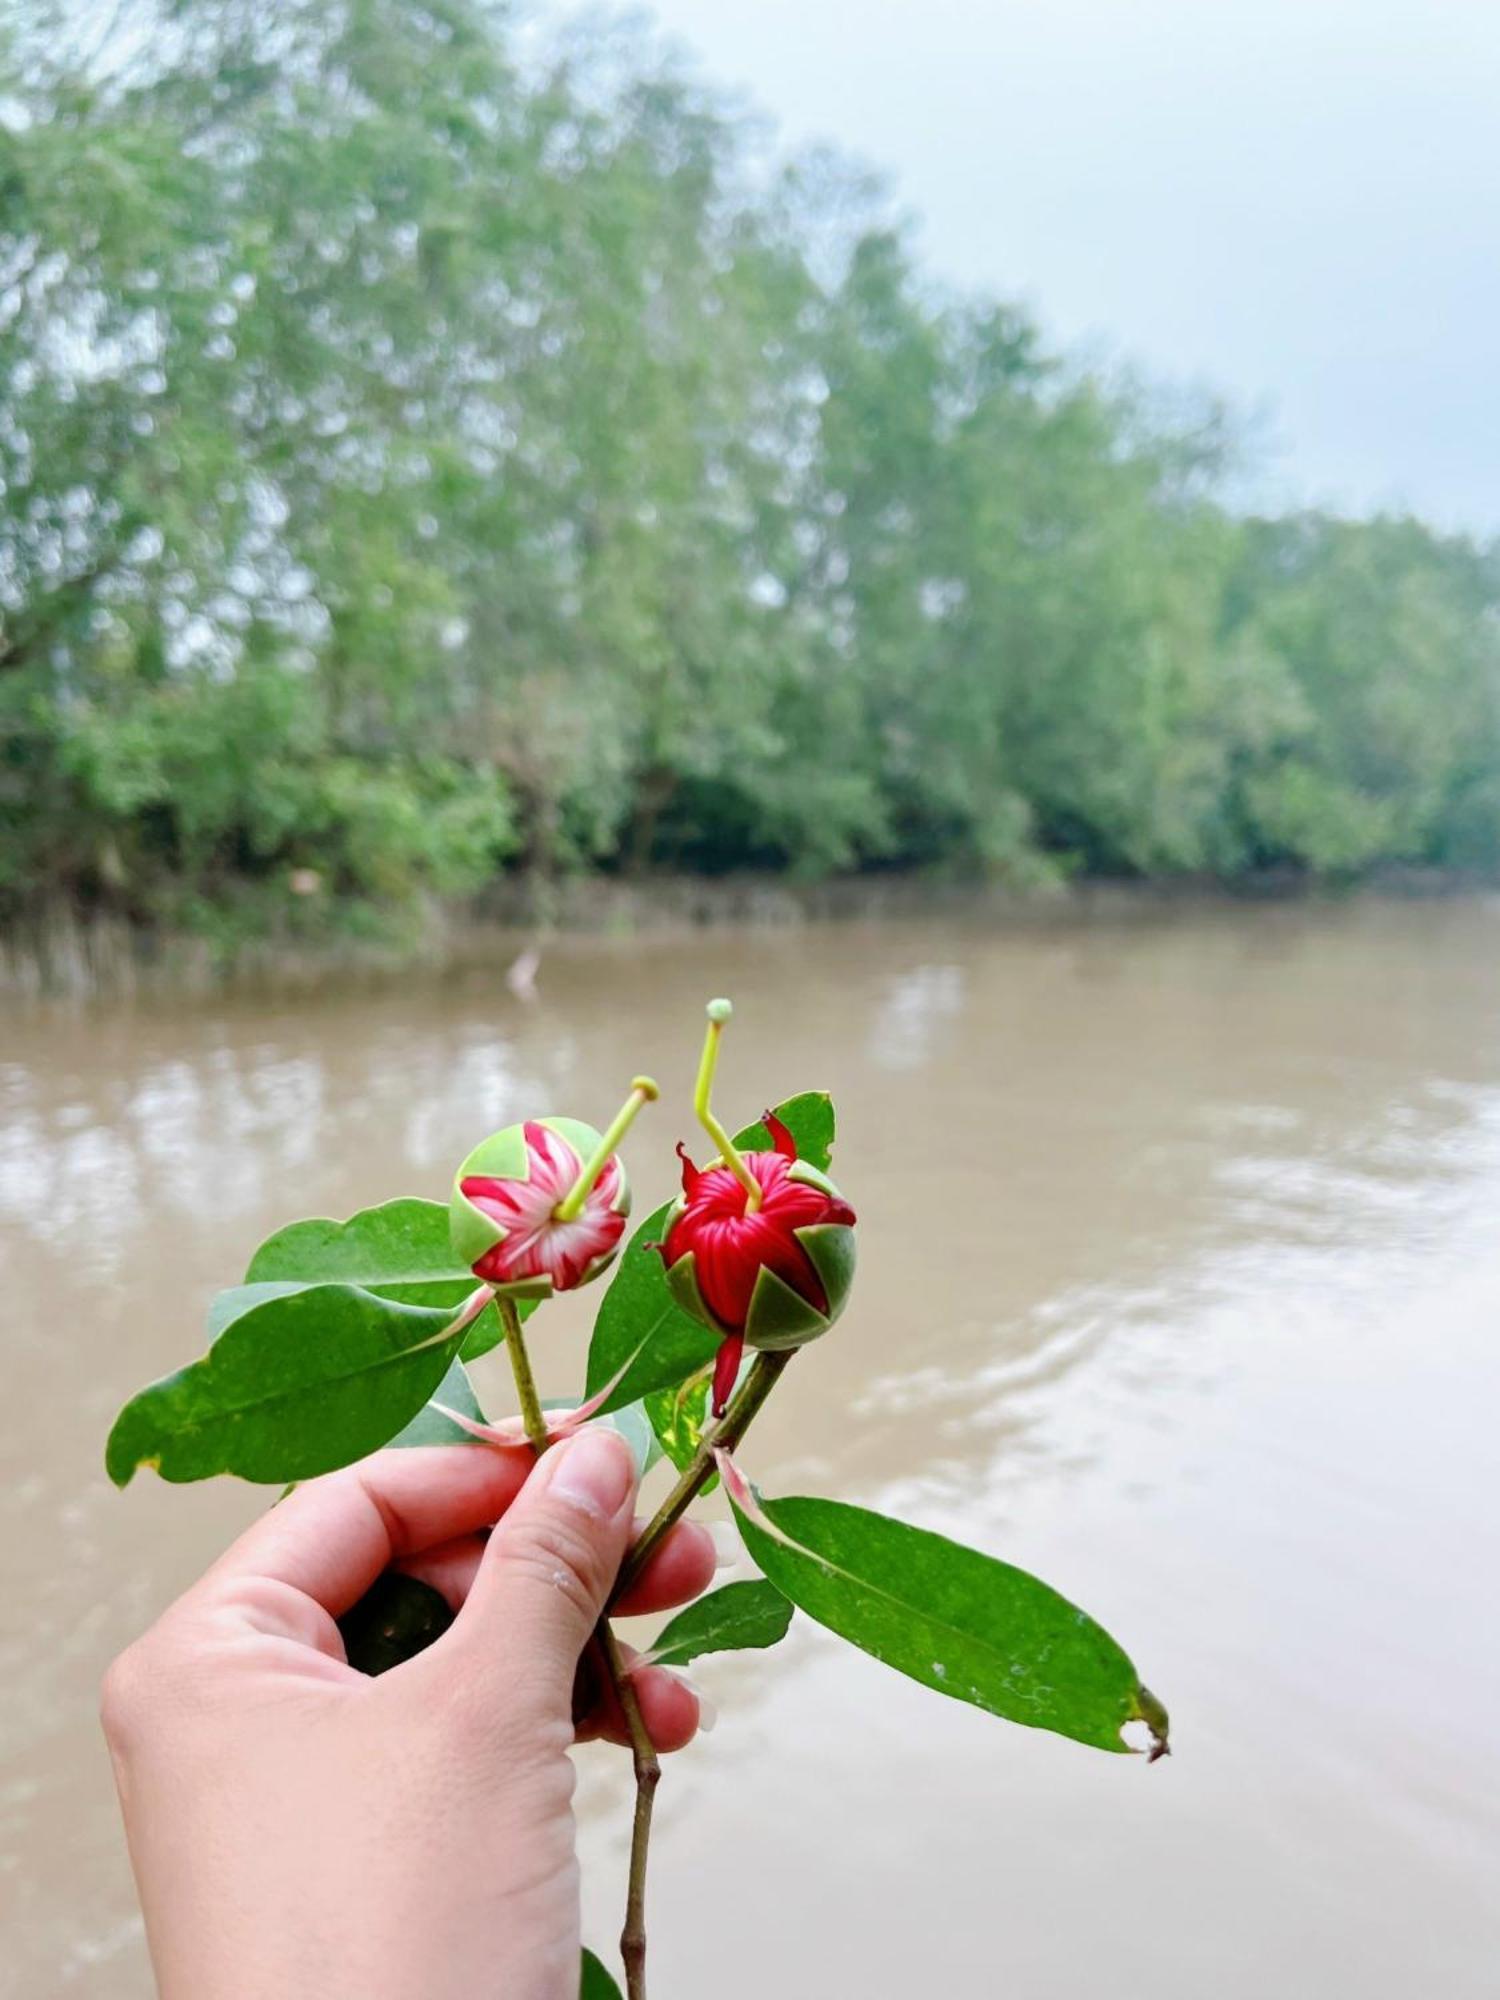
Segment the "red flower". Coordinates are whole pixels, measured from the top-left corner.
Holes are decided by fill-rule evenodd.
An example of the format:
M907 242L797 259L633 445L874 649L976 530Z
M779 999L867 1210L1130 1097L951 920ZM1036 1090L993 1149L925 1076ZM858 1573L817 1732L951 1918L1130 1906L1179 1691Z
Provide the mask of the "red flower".
M473 1163L503 1166L503 1173L460 1173L456 1190L470 1214L478 1212L480 1236L466 1243L472 1249L487 1235L490 1240L470 1265L478 1278L527 1296L572 1289L601 1271L614 1256L625 1228L630 1201L618 1155L610 1155L584 1197L577 1218L560 1220L556 1212L578 1179L584 1162L579 1150L552 1122L529 1121L486 1143L491 1158L474 1157ZM597 1137L588 1127L577 1127L580 1136Z
M715 1366L714 1411L720 1413L734 1380L745 1340L758 1347L794 1347L824 1331L841 1309L852 1273L854 1211L822 1173L799 1160L793 1133L768 1111L764 1120L775 1150L746 1153L740 1157L762 1193L759 1208L749 1209L749 1189L726 1163L698 1170L680 1144L684 1192L674 1207L661 1250L678 1303L727 1336Z

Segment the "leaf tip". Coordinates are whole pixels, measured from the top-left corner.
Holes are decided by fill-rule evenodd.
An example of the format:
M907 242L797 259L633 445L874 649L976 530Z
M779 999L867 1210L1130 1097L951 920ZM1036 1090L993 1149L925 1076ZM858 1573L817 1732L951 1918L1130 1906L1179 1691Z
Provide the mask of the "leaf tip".
M1139 1684L1136 1691L1134 1712L1131 1719L1144 1721L1151 1735L1151 1743L1146 1753L1148 1765L1172 1754L1169 1738L1170 1724L1167 1710L1144 1684Z

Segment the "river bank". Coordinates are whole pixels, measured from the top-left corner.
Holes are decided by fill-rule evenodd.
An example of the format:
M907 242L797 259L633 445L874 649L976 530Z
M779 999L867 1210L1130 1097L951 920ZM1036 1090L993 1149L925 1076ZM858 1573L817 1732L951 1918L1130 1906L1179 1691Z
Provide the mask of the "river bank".
M1198 876L1125 881L1085 878L1024 888L917 874L870 874L806 884L770 875L505 878L472 903L426 903L357 934L332 909L321 929L314 921L226 943L206 935L65 909L0 934L0 1003L63 999L78 1001L312 991L494 968L526 989L534 975L533 959L568 937L646 938L717 929L783 930L816 923L898 920L944 915L981 925L1025 927L1151 918L1167 911L1284 902L1344 907L1352 901L1484 895L1500 885L1440 869L1383 869L1355 884L1336 884L1290 871L1269 871L1228 881Z

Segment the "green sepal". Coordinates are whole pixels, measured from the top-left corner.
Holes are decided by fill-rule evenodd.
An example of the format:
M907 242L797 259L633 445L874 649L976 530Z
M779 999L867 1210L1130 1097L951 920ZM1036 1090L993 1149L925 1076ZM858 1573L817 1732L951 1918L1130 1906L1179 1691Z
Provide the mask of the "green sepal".
M827 1331L832 1322L768 1266L762 1265L752 1290L744 1331L746 1344L765 1351L783 1351L803 1346Z
M665 1268L666 1283L675 1303L684 1311L703 1324L721 1335L725 1331L713 1317L703 1299L696 1280L695 1255L690 1252Z
M449 1208L450 1237L455 1255L472 1271L491 1249L504 1241L508 1231L464 1196L461 1183L472 1175L522 1182L529 1180L530 1160L522 1123L505 1127L477 1145L460 1165L454 1177ZM566 1117L551 1116L524 1122L539 1124L556 1133L575 1151L582 1165L600 1144L601 1134L587 1123ZM552 1279L545 1274L496 1285L496 1291L511 1299L539 1302L553 1295ZM622 1160L620 1164L619 1186L611 1207L622 1216L630 1213L631 1195ZM581 1282L588 1283L613 1262L613 1253L594 1261Z
M839 1317L848 1301L854 1278L857 1254L856 1231L851 1225L837 1223L818 1223L795 1232L823 1284L828 1303L825 1325L830 1325ZM765 1345L751 1335L752 1345Z
M648 1215L632 1235L601 1304L589 1350L586 1387L590 1395L608 1387L607 1408L618 1407L654 1390L670 1388L712 1362L723 1331L691 1306L681 1306L668 1285L658 1246L664 1239L676 1204L668 1202ZM798 1164L826 1168L835 1138L835 1111L827 1092L808 1091L784 1100L775 1107L775 1116L793 1133L802 1157ZM771 1149L771 1137L765 1125L758 1121L733 1135L741 1152Z

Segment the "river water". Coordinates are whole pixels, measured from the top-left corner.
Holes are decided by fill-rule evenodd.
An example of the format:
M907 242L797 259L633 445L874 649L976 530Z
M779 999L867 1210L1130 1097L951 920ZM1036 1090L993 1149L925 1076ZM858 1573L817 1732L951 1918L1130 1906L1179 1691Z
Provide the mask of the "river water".
M0 1991L131 2000L151 1989L93 1706L103 1664L265 1501L244 1486L109 1488L99 1459L111 1412L130 1390L197 1352L203 1300L282 1219L444 1188L452 1163L493 1125L554 1106L602 1119L636 1069L657 1073L669 1098L630 1144L642 1201L665 1188L710 992L735 995L721 1106L734 1120L802 1087L830 1086L840 1109L839 1179L861 1214L862 1275L838 1332L799 1358L744 1453L768 1492L826 1492L905 1514L1038 1571L1110 1626L1173 1712L1175 1756L1151 1768L1007 1725L914 1686L800 1620L777 1653L704 1662L719 1728L671 1765L660 1795L651 1905L655 1993L881 1999L996 1992L1018 2000L1334 2000L1475 2000L1500 1993L1500 1450L1500 901L1187 910L1000 929L936 919L643 942L566 941L547 952L531 1007L492 977L303 1001L23 1015L0 1022L0 1224L6 1232L0 1895L10 1914ZM627 1788L622 1755L581 1753L586 1936L608 1954L618 1926ZM539 1355L547 1393L577 1385L585 1322L574 1300L565 1334ZM492 1357L480 1385L505 1406Z

